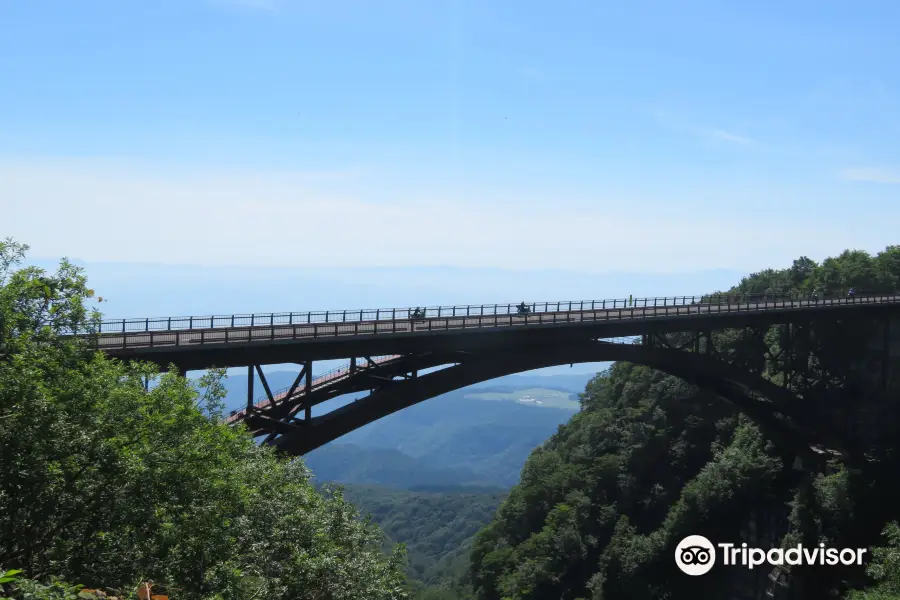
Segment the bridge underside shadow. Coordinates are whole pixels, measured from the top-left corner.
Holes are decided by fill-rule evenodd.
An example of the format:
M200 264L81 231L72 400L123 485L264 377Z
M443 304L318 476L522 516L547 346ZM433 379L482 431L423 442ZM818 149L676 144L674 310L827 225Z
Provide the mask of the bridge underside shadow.
M709 356L683 351L639 345L593 341L567 342L559 345L519 346L485 352L462 353L452 358L445 356L400 357L383 366L383 378L377 375L378 369L359 374L356 389L371 389L370 394L321 416L304 419L292 418L298 407L285 403L269 414L246 415L247 425L257 433L270 433L267 442L288 455L303 455L352 431L388 415L421 402L461 388L507 375L547 367L578 363L624 361L647 366L680 378L728 401L755 421L782 453L801 457L805 460L820 461L829 454L842 456L849 464L861 458L833 428L817 419L813 413L804 409L794 394L756 374L735 367ZM392 376L405 369L430 367L450 363L456 364L431 373L397 380Z

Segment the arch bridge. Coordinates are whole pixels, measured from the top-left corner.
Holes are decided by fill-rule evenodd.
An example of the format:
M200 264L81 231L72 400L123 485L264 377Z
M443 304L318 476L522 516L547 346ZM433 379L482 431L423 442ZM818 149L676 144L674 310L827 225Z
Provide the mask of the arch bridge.
M876 318L885 321L885 353L889 352L890 322L900 315L900 295L840 295L830 298L800 298L792 295L728 295L456 306L218 316L105 320L89 337L98 348L115 357L175 366L183 371L219 367L248 367L247 407L228 416L230 424L244 423L254 434L287 453L300 456L384 416L447 392L504 375L551 366L587 362L626 361L645 365L676 376L727 399L762 425L773 440L799 455L809 455L816 448L859 457L851 443L814 411L806 410L793 391L769 381L753 370L736 366L715 351L711 331L726 329L763 328L779 324L801 327L817 321L847 321ZM272 391L262 370L264 364L298 363L302 370L289 388ZM320 416L312 417L312 407L342 395L368 391L365 396ZM314 361L347 359L348 365L314 377ZM254 398L254 370L259 377L266 396ZM689 342L672 348L673 332Z

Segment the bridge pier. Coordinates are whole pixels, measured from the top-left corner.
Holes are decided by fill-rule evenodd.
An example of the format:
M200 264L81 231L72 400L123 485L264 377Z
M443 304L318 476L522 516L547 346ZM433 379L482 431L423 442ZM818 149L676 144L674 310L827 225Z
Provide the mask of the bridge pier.
M782 341L781 343L783 355L782 359L783 371L782 375L783 379L782 384L789 392L792 388L792 379L795 356L793 342L794 327L789 323L782 327Z
M861 390L858 424L855 435L869 445L879 445L883 438L893 438L900 427L900 379L897 375L900 371L900 317L881 319L868 345L868 357L863 358L864 364L870 364L876 368L868 368L866 373L865 390Z
M253 387L254 389L254 374L252 365L248 365L247 370L248 368L247 379L248 377L247 399L247 403L246 410L248 414L252 411L254 404Z

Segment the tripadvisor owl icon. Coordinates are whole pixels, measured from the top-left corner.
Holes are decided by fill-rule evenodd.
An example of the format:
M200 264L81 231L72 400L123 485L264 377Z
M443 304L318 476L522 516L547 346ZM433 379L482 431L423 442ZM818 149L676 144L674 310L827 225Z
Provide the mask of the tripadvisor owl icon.
M697 535L692 535L683 539L675 549L675 561L680 570L688 575L695 576L703 575L709 572L715 564L715 549L713 545L707 538Z

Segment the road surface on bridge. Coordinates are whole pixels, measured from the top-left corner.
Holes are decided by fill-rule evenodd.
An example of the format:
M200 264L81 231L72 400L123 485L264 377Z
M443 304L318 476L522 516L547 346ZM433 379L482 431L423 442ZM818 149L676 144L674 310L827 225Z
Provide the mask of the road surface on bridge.
M228 317L202 317L176 318L174 322L184 322L189 319L201 327L100 333L97 339L97 347L114 355L117 350L172 347L195 348L200 345L243 344L282 340L315 340L325 338L367 337L403 334L425 334L445 331L529 327L542 327L615 321L639 321L707 315L791 311L815 308L860 309L873 305L900 304L900 295L878 295L809 300L782 299L773 297L755 296L744 301L700 302L697 296L692 303L690 297L652 299L656 304L641 306L646 299L631 301L626 300L555 303L549 306L572 306L572 310L547 310L521 314L491 314L436 316L414 319L407 316L408 309L381 309L377 312L391 318L328 322L312 322L231 327L215 324L217 319L227 321ZM173 319L132 319L103 323L104 330L121 324L122 330L146 322L148 326L174 320ZM450 312L473 311L471 307L441 307L445 315ZM617 308L597 308L600 303L616 303ZM322 316L330 313L305 313L308 320L312 321L311 315ZM273 320L287 316L273 314L264 316ZM334 318L349 314L345 311L330 314ZM360 315L372 313L377 311L356 311ZM202 327L205 320L213 326ZM484 311L486 306L475 307ZM292 320L299 315L291 315Z

